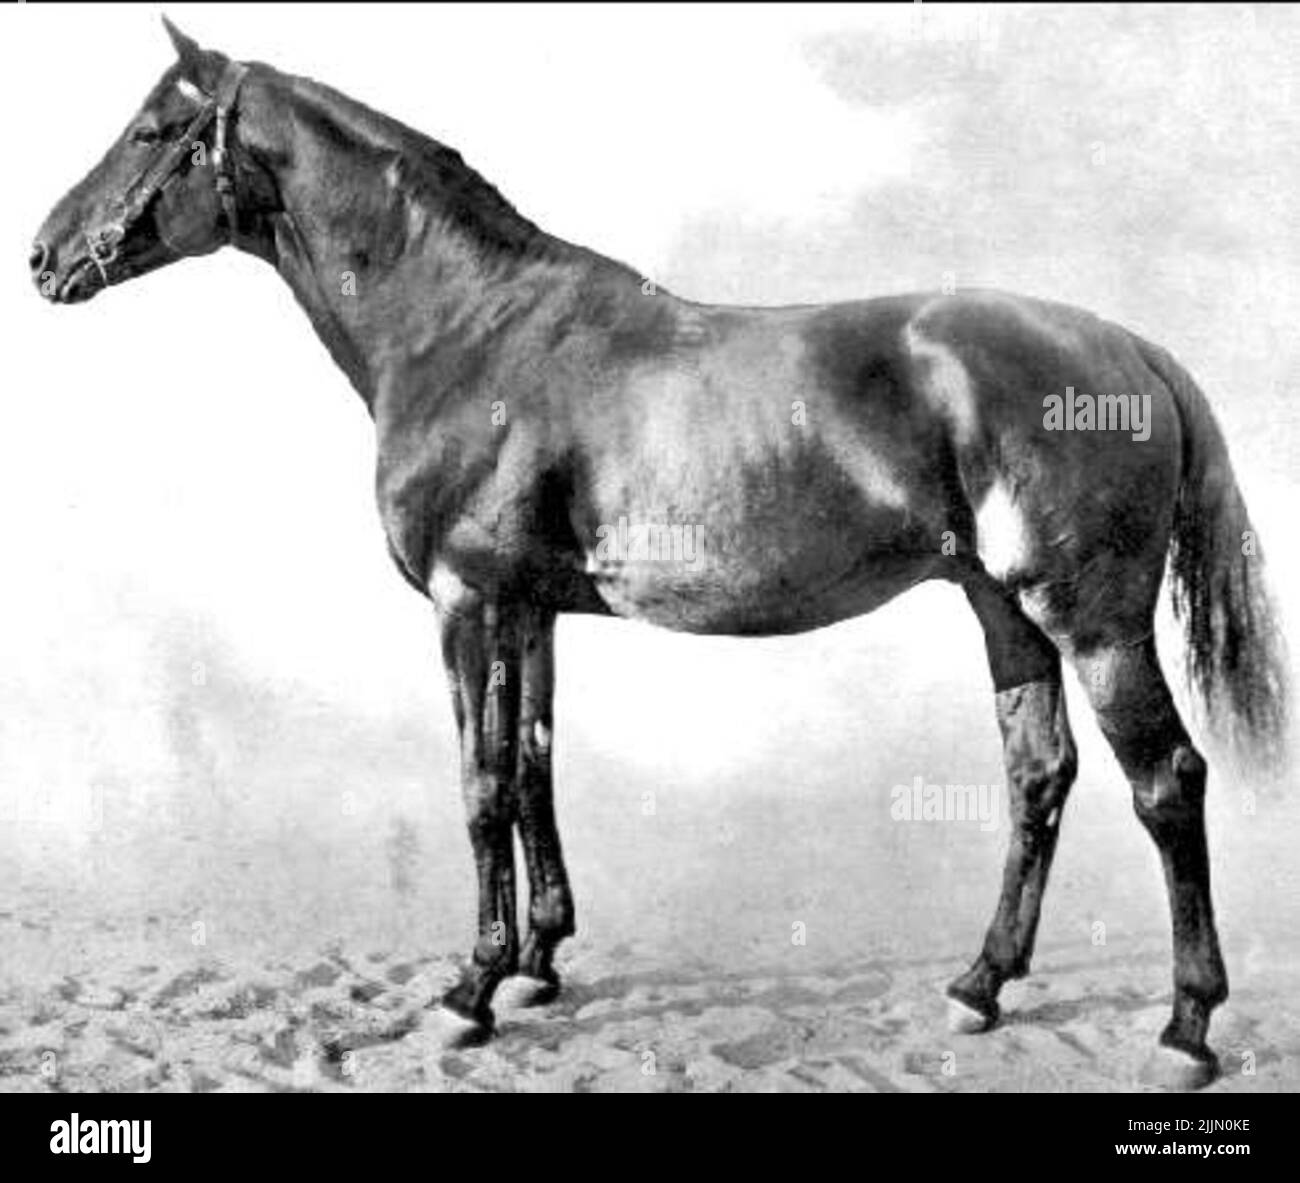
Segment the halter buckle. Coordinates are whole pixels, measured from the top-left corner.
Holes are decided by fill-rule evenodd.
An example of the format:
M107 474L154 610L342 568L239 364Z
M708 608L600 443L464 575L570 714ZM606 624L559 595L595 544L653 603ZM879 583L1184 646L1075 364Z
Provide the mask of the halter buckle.
M125 228L121 222L109 224L85 235L90 258L97 268L105 285L110 284L106 266L117 259L120 244L125 236Z

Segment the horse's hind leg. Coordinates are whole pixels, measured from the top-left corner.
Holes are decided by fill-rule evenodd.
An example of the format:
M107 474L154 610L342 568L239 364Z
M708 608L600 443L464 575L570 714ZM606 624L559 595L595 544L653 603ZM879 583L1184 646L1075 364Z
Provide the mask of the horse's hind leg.
M1074 659L1105 736L1132 786L1134 810L1158 847L1170 900L1174 949L1174 1014L1160 1037L1160 1047L1150 1069L1159 1083L1185 1088L1201 1087L1217 1074L1217 1061L1205 1042L1212 1009L1228 997L1228 980L1219 947L1211 903L1209 862L1203 812L1207 765L1189 740L1159 666L1152 636L1136 644L1099 646Z
M1011 831L1000 899L982 950L970 969L948 987L952 1028L967 1032L988 1029L999 1017L997 998L1002 983L1028 973L1043 896L1057 840L1061 812L1077 771L1077 756L1068 721L1058 651L999 585L982 573L970 579L963 588L982 625L996 694L996 712L1003 739Z

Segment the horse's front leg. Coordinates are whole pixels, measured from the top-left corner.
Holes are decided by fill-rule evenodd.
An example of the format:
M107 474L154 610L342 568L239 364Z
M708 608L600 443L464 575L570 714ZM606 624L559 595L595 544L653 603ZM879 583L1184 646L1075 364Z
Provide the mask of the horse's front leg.
M573 904L554 813L551 763L554 681L554 613L533 609L524 613L521 623L521 688L516 795L518 827L526 861L530 893L527 934L521 955L520 978L510 986L515 1005L540 1005L552 999L559 990L559 979L552 962L556 946L575 931Z
M478 882L477 941L458 982L441 999L442 1018L447 1021L446 1042L469 1043L488 1038L493 1028L492 997L501 979L517 971L519 955L512 828L517 817L515 788L520 692L520 613L514 605L498 602L457 583L454 596L438 596L443 657L451 684L454 711L460 735L461 779Z

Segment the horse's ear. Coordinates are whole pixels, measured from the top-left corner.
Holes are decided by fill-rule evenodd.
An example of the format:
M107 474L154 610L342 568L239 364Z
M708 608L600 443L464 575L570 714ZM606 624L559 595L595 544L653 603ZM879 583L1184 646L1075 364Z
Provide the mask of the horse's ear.
M183 33L164 15L162 22L177 53L184 71L188 75L198 73L203 63L203 52L196 41Z

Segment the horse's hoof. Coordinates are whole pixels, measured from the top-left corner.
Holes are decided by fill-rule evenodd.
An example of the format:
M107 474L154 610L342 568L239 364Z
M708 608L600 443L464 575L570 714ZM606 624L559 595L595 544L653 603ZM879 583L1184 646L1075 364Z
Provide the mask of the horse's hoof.
M1205 1047L1196 1052L1159 1043L1144 1064L1140 1074L1141 1083L1170 1091L1193 1091L1204 1087L1219 1076L1219 1066L1216 1056Z
M505 1009L522 1009L547 1005L557 997L560 987L558 979L541 978L525 974L519 974L506 979L498 986L494 999L495 1004Z
M488 1041L493 1033L493 1025L490 1016L486 1019L466 1016L439 1002L434 1002L427 1011L420 1029L423 1036L441 1050L446 1051L478 1046Z
M980 1034L990 1029L997 1023L1000 1013L996 1001L990 1002L990 1010L981 1010L958 998L948 994L947 1001L948 1005L947 1022L949 1031L955 1034Z

